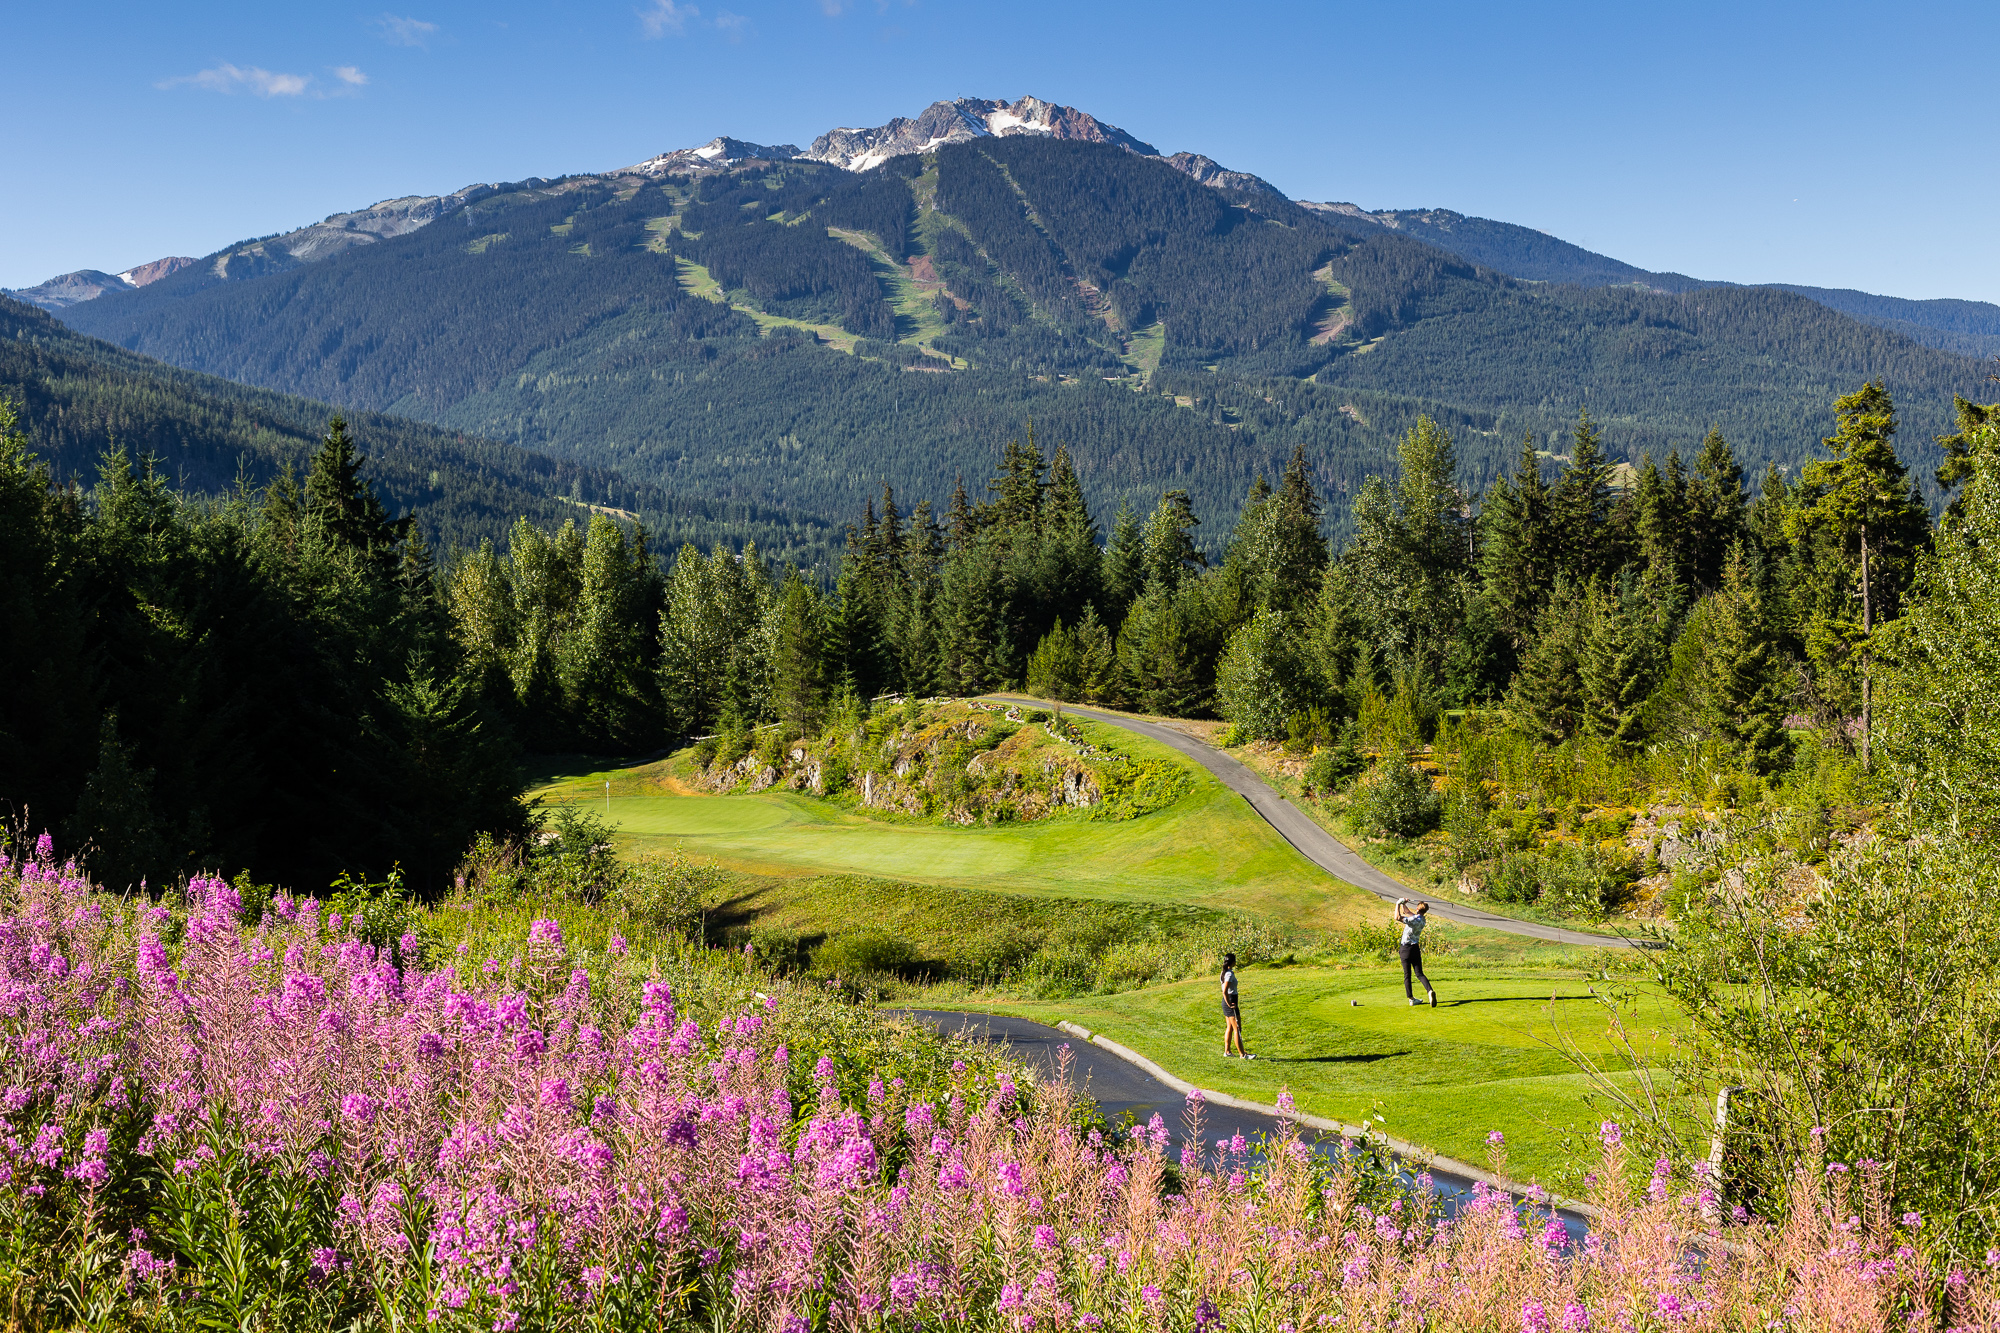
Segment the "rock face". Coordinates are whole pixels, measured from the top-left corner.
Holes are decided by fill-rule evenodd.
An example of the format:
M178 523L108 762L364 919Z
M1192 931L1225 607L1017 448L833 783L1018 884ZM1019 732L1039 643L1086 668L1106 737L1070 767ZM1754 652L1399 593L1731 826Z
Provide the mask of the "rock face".
M1180 152L1164 157L1164 161L1201 183L1222 190L1267 194L1282 199L1285 195L1263 179L1251 174L1229 170L1204 155L1188 152Z
M97 270L85 269L61 275L30 288L8 291L7 295L48 310L57 310L96 298L108 291L125 289L127 285L119 276Z
M118 276L133 287L144 287L181 269L199 263L195 257L171 256L146 263L121 272Z
M725 170L742 162L755 160L778 161L799 157L801 153L795 144L760 145L722 135L701 147L671 150L612 174L635 174L650 177L674 175L699 175Z
M1027 96L1011 104L988 99L966 98L934 103L913 119L898 117L876 128L837 128L818 137L802 157L857 171L867 170L897 156L925 152L943 145L989 136L1040 134L1055 138L1114 144L1145 156L1159 156L1155 148L1083 111Z

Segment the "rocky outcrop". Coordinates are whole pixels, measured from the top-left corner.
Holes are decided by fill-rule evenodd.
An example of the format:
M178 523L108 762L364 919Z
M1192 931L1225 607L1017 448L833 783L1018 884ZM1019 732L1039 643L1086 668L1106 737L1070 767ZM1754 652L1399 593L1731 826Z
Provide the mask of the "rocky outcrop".
M726 170L743 162L759 160L780 161L801 156L796 144L760 145L722 135L701 147L671 150L612 174L634 174L649 177L710 174Z
M1248 173L1229 170L1202 154L1187 152L1179 152L1163 158L1164 161L1201 183L1221 190L1265 194L1281 199L1286 197L1264 179Z
M195 257L169 256L122 271L118 276L132 287L144 287L181 269L199 263Z
M116 275L96 270L85 269L61 275L29 288L5 291L6 295L48 310L59 310L97 297L108 291L125 289L128 285Z
M934 103L913 119L897 117L882 126L870 128L838 128L819 136L801 157L857 171L868 170L894 157L925 152L941 146L984 137L1035 134L1061 139L1114 144L1145 156L1158 156L1156 148L1083 111L1028 96L1011 103L987 99L965 98Z

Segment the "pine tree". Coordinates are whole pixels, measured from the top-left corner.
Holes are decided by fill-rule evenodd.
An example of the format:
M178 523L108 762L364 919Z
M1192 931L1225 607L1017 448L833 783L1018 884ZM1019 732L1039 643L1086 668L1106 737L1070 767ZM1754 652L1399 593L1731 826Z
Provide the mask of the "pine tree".
M786 578L772 611L771 693L775 712L792 737L815 734L830 690L823 653L824 629L820 600L810 584L794 570Z
M1038 533L1041 529L1043 500L1046 484L1044 477L1045 463L1034 436L1031 422L1026 444L1010 440L1004 449L1000 471L987 486L995 497L990 506L989 523L1003 533L1027 535Z
M1103 581L1108 623L1121 623L1143 588L1145 577L1143 530L1136 514L1127 501L1121 501L1103 562Z
M1641 708L1659 680L1663 643L1655 631L1636 585L1622 593L1616 588L1600 584L1591 589L1589 615L1578 659L1582 730L1628 748L1642 739Z
M1269 609L1288 613L1306 605L1316 596L1329 557L1322 530L1323 509L1311 480L1302 444L1298 444L1288 462L1275 495L1268 501L1268 516L1260 525L1265 533L1263 558L1259 562L1263 576L1263 604Z
M1571 456L1551 494L1551 512L1562 567L1578 585L1608 568L1608 526L1612 504L1611 467L1603 452L1600 432L1585 408L1572 432Z
M2000 404L1976 404L1954 394L1954 406L1957 430L1949 435L1935 437L1945 456L1934 475L1939 486L1947 495L1973 476L1976 469L1973 459L1975 443L1989 425L2000 423ZM1955 518L1962 507L1955 497L1946 512Z
M1559 579L1539 622L1538 632L1523 654L1507 697L1508 714L1516 727L1543 743L1558 744L1576 735L1582 728L1585 701L1580 673L1589 614L1589 593L1572 585L1566 579Z
M80 851L94 881L119 890L136 890L144 877L176 863L164 838L163 822L154 807L155 770L137 765L132 746L120 739L117 712L109 710L103 717L98 737L97 764L86 780L74 810L63 827L68 842Z
M1722 568L1731 549L1745 536L1746 504L1742 483L1742 471L1729 444L1717 429L1708 431L1695 462L1695 474L1687 488L1685 508L1691 539L1691 580L1702 589L1719 586Z
M1038 697L1065 702L1076 702L1083 696L1083 673L1080 646L1077 636L1058 619L1050 631L1042 638L1027 661L1025 687L1027 692Z
M1891 397L1879 381L1836 400L1837 431L1823 441L1835 457L1811 462L1803 470L1800 495L1788 512L1787 535L1797 544L1817 540L1830 546L1852 569L1852 589L1858 596L1859 624L1850 629L1842 624L1851 620L1845 606L1824 595L1816 611L1813 649L1823 660L1845 649L1859 659L1861 750L1864 768L1869 765L1872 727L1872 638L1878 618L1893 618L1917 551L1928 536L1928 511L1892 445L1896 424Z
M1172 489L1164 494L1144 530L1142 552L1145 589L1169 592L1175 590L1190 573L1207 565L1206 557L1196 546L1191 533L1199 525L1186 490Z
M323 540L352 551L381 558L392 565L394 551L408 522L392 522L378 497L360 475L365 461L342 418L331 418L321 446L313 458L304 488L303 516L308 527Z
M945 524L952 549L959 550L968 548L976 538L982 525L982 516L971 503L961 474L956 480Z
M1788 741L1783 722L1787 712L1784 674L1744 550L1739 543L1724 565L1721 588L1707 600L1702 628L1699 691L1701 713L1709 731L1737 754L1750 772L1769 772L1776 768Z
M1116 702L1118 672L1114 640L1104 622L1098 617L1094 606L1087 606L1076 630L1078 653L1078 672L1081 683L1083 701L1092 704Z
M1084 498L1081 483L1067 449L1059 446L1051 466L1043 518L1049 566L1045 594L1049 611L1057 618L1074 625L1085 608L1103 597L1103 555L1098 544L1099 530Z
M1480 515L1481 548L1478 567L1496 626L1520 655L1535 635L1537 620L1556 575L1557 555L1550 491L1540 475L1539 459L1531 435L1524 438L1519 460L1511 479L1496 479Z
M967 696L981 693L1007 680L1011 658L1004 634L1008 611L1001 563L996 552L983 542L952 552L946 559L942 573L940 606L942 653L940 680L946 692Z

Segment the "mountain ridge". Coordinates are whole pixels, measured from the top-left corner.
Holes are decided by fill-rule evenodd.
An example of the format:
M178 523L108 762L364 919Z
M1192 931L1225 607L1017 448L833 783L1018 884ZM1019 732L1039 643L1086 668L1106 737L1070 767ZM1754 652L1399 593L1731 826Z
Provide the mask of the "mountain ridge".
M852 171L866 171L893 159L977 139L1026 135L1112 145L1164 162L1201 183L1235 195L1288 197L1268 180L1226 167L1201 153L1181 150L1170 155L1087 112L1028 95L1011 102L970 97L935 102L913 118L896 117L880 127L832 129L816 137L805 151L792 144L765 145L721 135L700 147L672 149L626 167L575 176L468 185L448 194L388 199L277 235L229 246L207 257L220 280L252 277L329 257L407 233L499 193L528 188L567 190L618 178L712 177L753 161L819 161ZM1643 269L1530 228L1439 208L1364 210L1350 203L1299 201L1300 207L1345 224L1399 232L1478 264L1526 281L1635 287L1669 294L1732 284ZM1800 294L1856 318L1958 355L2000 356L2000 305L1952 298L1920 300L1784 283L1756 284ZM61 310L133 286L138 268L116 276L85 268L6 295L52 310ZM158 278L198 261L174 258Z

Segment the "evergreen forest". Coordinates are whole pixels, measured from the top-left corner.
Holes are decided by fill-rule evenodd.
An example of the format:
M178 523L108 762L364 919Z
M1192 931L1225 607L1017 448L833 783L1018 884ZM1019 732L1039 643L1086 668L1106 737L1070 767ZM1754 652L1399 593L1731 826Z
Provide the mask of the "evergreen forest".
M1478 493L1515 466L1524 435L1548 464L1566 457L1577 412L1590 411L1615 467L1694 452L1718 428L1754 477L1775 462L1795 480L1828 401L1868 378L1905 403L1905 446L1926 499L1935 504L1933 436L1950 433L1953 395L1978 396L1981 366L1778 288L1651 289L1519 281L1437 245L1465 231L1393 230L1266 194L1212 190L1162 162L1103 145L1020 136L953 145L856 174L814 162L761 163L698 177L587 176L507 186L422 230L308 265L248 244L135 291L113 293L61 312L75 328L177 365L363 412L395 412L716 503L795 512L838 525L886 485L941 500L1027 420L1069 452L1095 509L1149 508L1162 491L1180 487L1210 523L1198 536L1209 559L1224 557L1215 520L1302 448L1339 540L1365 479L1394 471L1399 442L1422 416L1451 432L1464 482Z

